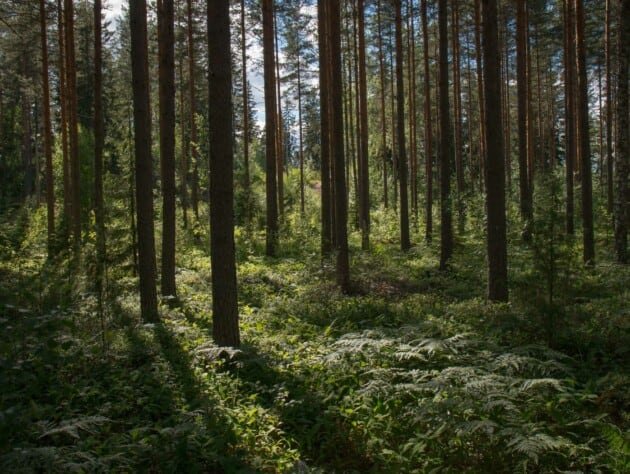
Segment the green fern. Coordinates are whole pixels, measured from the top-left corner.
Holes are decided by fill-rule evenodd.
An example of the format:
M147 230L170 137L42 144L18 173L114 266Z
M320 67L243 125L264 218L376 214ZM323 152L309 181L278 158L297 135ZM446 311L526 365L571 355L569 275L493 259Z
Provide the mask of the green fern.
M66 435L76 439L81 439L80 432L86 432L92 434L95 432L95 428L110 421L108 418L100 416L91 416L87 417L77 418L68 420L64 420L58 423L43 423L44 432L40 434L39 439L60 435Z

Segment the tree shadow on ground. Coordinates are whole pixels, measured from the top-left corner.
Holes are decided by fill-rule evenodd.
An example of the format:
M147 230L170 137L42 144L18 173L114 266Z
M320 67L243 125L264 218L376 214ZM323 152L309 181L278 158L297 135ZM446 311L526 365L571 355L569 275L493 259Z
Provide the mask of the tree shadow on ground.
M241 381L244 398L254 394L261 405L279 416L282 431L296 443L303 461L309 466L350 472L354 471L363 472L369 471L373 465L369 454L356 437L348 421L331 409L332 405L328 403L323 394L308 386L306 379L289 370L279 370L280 364L254 345L244 344L240 355L225 365L226 369Z

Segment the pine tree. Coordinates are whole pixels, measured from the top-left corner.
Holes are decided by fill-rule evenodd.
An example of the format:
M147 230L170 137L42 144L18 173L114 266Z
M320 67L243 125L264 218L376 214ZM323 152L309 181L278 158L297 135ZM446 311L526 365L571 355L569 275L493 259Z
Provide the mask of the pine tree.
M402 22L402 4L401 0L395 0L396 56L397 107L397 129L398 137L397 141L398 147L397 153L398 167L398 174L400 186L400 235L401 249L404 251L410 249L408 200L407 163L404 115L405 117L405 104L403 70Z
M163 205L162 210L162 242L161 291L163 296L176 296L175 266L175 123L175 81L174 58L174 7L173 0L158 0L158 40L159 74L160 156Z
M615 195L615 252L617 261L621 263L628 263L628 230L630 226L630 194L628 183L630 172L630 149L629 88L630 39L630 24L627 20L630 16L630 0L620 0L619 33L618 74L617 109L618 132L615 163L616 169L615 182L616 186Z
M155 247L153 213L152 179L153 175L151 152L151 124L148 69L146 0L130 0L129 9L131 41L132 75L134 128L135 134L135 176L137 212L138 256L138 266L140 285L141 315L143 320L149 322L156 322L159 318L157 307Z
M482 0L483 26L484 92L486 116L486 133L485 138L487 181L486 190L488 270L488 298L493 301L508 301L507 265L506 221L505 208L505 165L502 127L492 126L493 119L501 114L501 75L500 71L497 8L497 0Z
M273 16L273 0L262 0L263 26L264 83L265 106L266 168L266 204L267 208L266 229L266 256L275 256L277 251L278 237L278 205L276 168L277 164L276 160L277 146L276 140L277 124L277 105L275 75L275 62Z
M45 0L40 0L39 5L40 28L42 59L42 73L43 127L46 176L47 229L47 246L49 258L53 256L54 251L55 231L55 202L53 176L51 119L50 114L50 93L48 71L49 66L48 55L47 26L47 17L46 4Z
M210 176L210 209L213 327L213 338L217 345L235 347L240 345L238 317L233 208L233 136L231 90L232 86L231 65L229 0L215 0L208 2L207 8L209 75L209 84Z
M438 0L439 53L439 110L440 132L439 162L440 170L440 190L441 224L440 269L446 269L453 252L452 209L451 188L450 184L451 178L451 172L450 161L452 153L451 127L449 107L448 74L448 44L447 11L446 0Z

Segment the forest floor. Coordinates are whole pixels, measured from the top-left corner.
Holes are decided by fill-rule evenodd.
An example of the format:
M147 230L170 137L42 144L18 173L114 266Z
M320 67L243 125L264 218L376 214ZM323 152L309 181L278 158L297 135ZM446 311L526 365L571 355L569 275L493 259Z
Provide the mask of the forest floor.
M90 234L79 263L66 254L51 262L45 259L45 220L42 213L6 217L0 230L0 472L430 472L630 472L630 269L613 264L604 255L594 268L581 267L576 250L557 252L563 258L546 267L540 249L526 247L513 237L510 248L511 304L495 305L485 301L485 249L482 234L471 230L459 241L450 271L437 271L438 244L418 244L405 254L397 248L392 218L375 219L371 251L360 252L356 233L351 241L353 294L343 296L333 286L334 267L320 262L316 222L290 221L279 259L262 257L263 236L237 229L241 349L220 349L211 342L211 280L206 228L200 227L195 236L180 229L178 239L177 300L162 301L160 325L140 322L137 283L123 223L111 228L107 286L101 311L93 288L94 252Z

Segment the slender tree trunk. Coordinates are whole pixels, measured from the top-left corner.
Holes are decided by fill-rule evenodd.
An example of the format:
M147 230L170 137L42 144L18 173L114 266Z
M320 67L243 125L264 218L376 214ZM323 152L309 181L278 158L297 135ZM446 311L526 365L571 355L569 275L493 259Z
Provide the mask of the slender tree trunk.
M614 180L613 173L613 104L612 97L613 87L611 61L611 9L610 0L606 0L605 49L606 73L606 167L607 203L607 211L612 214L613 210L614 199L613 184Z
M346 185L348 201L351 190L350 179L352 174L355 196L355 217L354 222L357 228L359 224L358 212L359 194L357 174L358 126L359 99L358 94L358 69L356 68L357 46L356 10L353 2L346 4L345 18L346 24L344 28L345 33L346 54L342 54L342 63L345 58L345 75L342 71L342 88L344 111L343 115L345 148L345 158L347 162ZM355 115L357 115L357 120L355 123Z
M72 0L65 0L65 41L66 63L66 88L68 103L69 143L70 147L70 167L71 209L73 241L74 248L77 253L80 249L81 234L80 183L80 172L78 142L78 109L77 86L76 63L74 40L74 12Z
M511 122L510 79L510 61L508 34L509 30L507 17L503 23L504 29L504 42L505 46L502 57L502 61L504 74L502 81L504 89L504 99L502 103L504 111L504 129L505 135L504 139L505 153L505 163L507 183L507 189L511 191L512 181L512 163L511 158L512 154L511 137Z
M161 274L161 289L162 295L176 297L175 260L175 229L176 225L175 204L175 85L174 62L174 7L173 0L158 0L158 30L159 76L160 154L162 189L162 251Z
M409 123L408 127L410 156L409 161L410 183L409 189L411 194L410 198L412 211L415 219L417 218L418 204L418 195L417 184L418 180L417 167L417 140L416 83L415 34L414 7L414 0L407 0L407 54L408 62L407 66L408 78ZM417 224L417 219L413 221Z
M460 43L459 34L459 4L458 0L452 0L451 4L452 34L452 43L453 47L452 58L453 76L454 138L456 179L458 226L460 234L464 232L465 223L464 204L464 172L463 155L462 122L461 87Z
M619 27L618 75L617 112L618 131L615 163L616 169L615 224L615 250L616 258L619 263L628 263L628 229L630 225L630 191L628 185L630 173L630 134L629 101L630 25L628 21L630 17L630 0L621 0L620 4Z
M555 96L556 93L554 84L555 80L555 76L552 69L552 59L549 57L548 69L549 67L549 73L547 76L547 85L549 97L548 100L548 109L550 125L548 140L548 147L550 151L550 163L551 169L554 169L557 164L557 153L558 155L556 139L556 119Z
M199 222L199 178L198 163L199 159L198 154L197 131L196 122L196 101L195 78L195 59L194 52L192 0L187 0L187 16L188 26L187 31L188 45L189 101L190 144L190 153L192 164L191 195L191 204L196 222Z
M470 38L470 28L467 28L467 34L466 38L467 48L466 75L467 73L467 119L468 125L469 157L469 170L470 188L471 192L475 192L475 155L473 138L474 134L473 130L475 121L473 111L474 107L473 92L473 79L471 61L472 42Z
M485 161L486 157L485 144L485 108L484 89L482 67L483 67L482 58L481 29L480 0L474 0L475 37L476 63L477 86L478 90L479 118L479 187L482 192L484 188L485 176Z
M213 320L213 339L220 346L240 346L240 339L238 320L238 310L234 234L233 199L233 158L232 91L230 37L230 16L228 0L215 0L207 2L209 77L210 182L210 211Z
M132 85L133 91L135 142L135 164L137 216L138 247L141 311L143 321L152 322L159 320L157 308L155 247L153 213L152 180L153 174L151 152L151 127L149 85L147 62L147 39L146 0L130 0L129 7L131 26Z
M544 158L544 137L543 124L544 124L542 108L542 83L541 76L540 53L540 48L538 26L537 23L534 27L535 56L536 68L536 74L537 96L536 102L537 108L537 121L536 152L536 165L542 169L546 169L547 165ZM530 182L530 187L533 186L533 182Z
M46 170L46 192L47 214L47 243L48 257L51 258L54 253L55 231L55 202L53 176L52 149L52 138L50 108L50 92L48 74L48 62L47 19L46 4L45 0L40 0L39 5L40 27L40 33L42 56L42 64L43 114L45 166Z
M574 234L574 178L573 180L575 158L577 151L576 140L575 97L575 69L574 20L573 0L565 0L564 4L565 24L565 104L566 108L565 119L565 125L566 129L565 134L566 140L565 155L566 177L566 233L570 235Z
M138 262L137 227L135 218L136 214L135 184L136 174L134 163L135 155L134 157L130 151L129 162L129 169L130 171L128 180L129 204L129 230L132 242L132 273L134 277L138 275ZM127 142L132 143L134 139L133 134L133 114L132 107L128 105L127 116L128 121L127 128Z
M188 162L187 157L188 147L188 143L186 139L186 123L187 121L185 111L185 93L183 69L183 59L180 58L179 65L180 93L180 132L181 148L180 171L181 189L182 221L185 230L188 226Z
M243 183L245 199L245 219L247 227L251 226L252 220L252 210L250 182L249 145L250 128L249 121L248 73L247 72L247 54L246 27L245 19L246 15L245 4L245 0L241 0L240 7L241 46L241 61L243 89L242 99L243 103L243 149L244 183Z
M354 114L356 118L352 127L352 134L353 152L351 156L352 165L353 181L355 193L355 200L356 220L357 228L361 228L360 220L361 206L361 194L360 174L359 169L361 166L360 160L362 155L361 132L360 119L361 121L361 106L359 77L358 24L356 4L352 1L352 16L353 20L352 33L353 52L350 56L350 63L352 64L354 80L352 83L354 87L349 87L350 97L352 97L354 90ZM349 193L349 185L347 188Z
M22 129L22 137L21 152L23 171L23 198L27 198L33 195L34 189L35 174L34 170L32 145L33 141L33 135L31 113L31 100L29 97L29 92L23 87L21 91L21 107ZM29 77L30 71L28 71L26 64L27 59L25 57L24 62L24 77Z
M501 87L500 56L498 36L497 5L497 0L482 0L483 18L483 44L485 101L486 117L487 184L486 188L488 271L488 298L492 301L508 301L507 257L505 201L505 164L502 127L493 126L492 121L501 114Z
M62 0L57 0L58 24L59 64L59 94L62 161L63 201L63 215L61 231L62 233L61 239L66 244L69 237L69 227L71 220L71 197L68 140L68 121L67 112L68 108L66 79L65 50L65 23Z
M359 92L360 110L359 114L360 136L359 179L360 190L359 193L359 216L362 239L362 249L366 251L369 247L370 217L369 184L368 141L368 113L367 90L366 64L365 23L365 13L364 0L358 0L358 44Z
M422 0L421 5L421 14L423 42L424 82L424 102L425 144L425 165L426 193L426 209L425 238L428 243L432 240L433 218L433 139L431 101L431 77L429 65L429 44L427 14L427 0Z
M343 144L342 89L341 45L340 36L340 4L335 0L326 0L327 4L328 22L327 30L331 69L330 82L332 112L331 117L331 142L334 159L335 178L334 182L335 190L335 210L336 260L336 269L337 283L341 290L346 293L350 291L349 253L348 248L347 225L347 209L345 175L345 164Z
M407 251L410 247L408 197L407 180L407 165L405 135L405 125L404 120L405 106L403 67L403 56L404 58L402 39L402 0L395 0L394 5L395 5L396 65L397 99L397 128L398 138L397 142L398 146L398 169L400 188L400 226L401 250Z
M325 0L318 0L317 8L318 14L319 69L320 119L320 129L321 143L320 147L321 175L321 251L323 258L332 252L332 230L333 222L332 218L331 183L330 129L329 114L329 73L328 69L329 57L326 4Z
M277 182L277 163L276 159L277 149L276 133L277 129L277 113L275 71L274 33L273 0L262 0L263 26L264 83L265 106L266 166L266 202L267 208L266 231L266 255L271 257L276 255L278 239L278 205Z
M593 217L592 187L591 155L589 121L588 92L588 86L586 66L586 50L584 34L585 27L584 8L583 0L574 0L576 8L576 29L578 84L578 107L579 129L578 133L580 150L581 194L583 234L583 261L588 265L593 265L595 257Z
M605 192L604 171L604 118L605 113L602 98L604 94L604 87L602 83L602 65L597 63L597 106L598 112L597 116L598 134L597 133L598 151L597 169L599 176L599 190L603 193Z
M297 93L298 105L297 103L298 111L298 154L300 178L300 211L303 216L305 213L305 190L304 167L303 138L303 124L302 101L302 82L301 51L298 51L297 64Z
M525 221L522 236L525 241L529 241L531 237L532 205L530 190L528 158L528 115L529 93L528 86L527 53L528 31L526 11L527 5L525 0L517 0L517 31L516 35L517 57L517 86L518 108L518 130L519 152L519 181L521 218Z
M453 252L452 204L450 184L451 174L450 160L452 153L451 130L448 84L448 45L447 4L446 0L438 0L439 55L439 105L440 137L439 157L440 173L441 234L440 270L445 270Z
M273 1L271 7L273 11L273 27L275 59L275 79L274 81L276 89L277 104L277 115L276 124L277 128L276 137L276 159L278 212L281 220L284 216L284 131L282 107L281 78L280 69L278 31L276 7Z
M392 152L392 177L393 199L392 203L394 211L398 211L398 151L399 153L397 141L398 137L396 127L396 122L397 118L396 109L397 92L395 89L396 78L395 61L394 52L395 54L395 31L393 31L389 44L389 64L391 65L390 90L391 130L392 144L391 148Z
M378 0L377 7L377 30L378 28L377 43L379 64L380 96L381 139L381 150L383 169L383 199L384 207L388 208L388 167L387 134L386 111L385 98L386 94L385 89L385 69L382 37L381 4L381 0Z
M94 206L96 230L96 239L97 261L95 280L99 314L103 322L103 295L106 259L105 215L103 189L103 157L105 132L104 128L103 101L102 58L102 4L101 0L95 0L94 5L94 126ZM103 340L106 336L102 334Z

